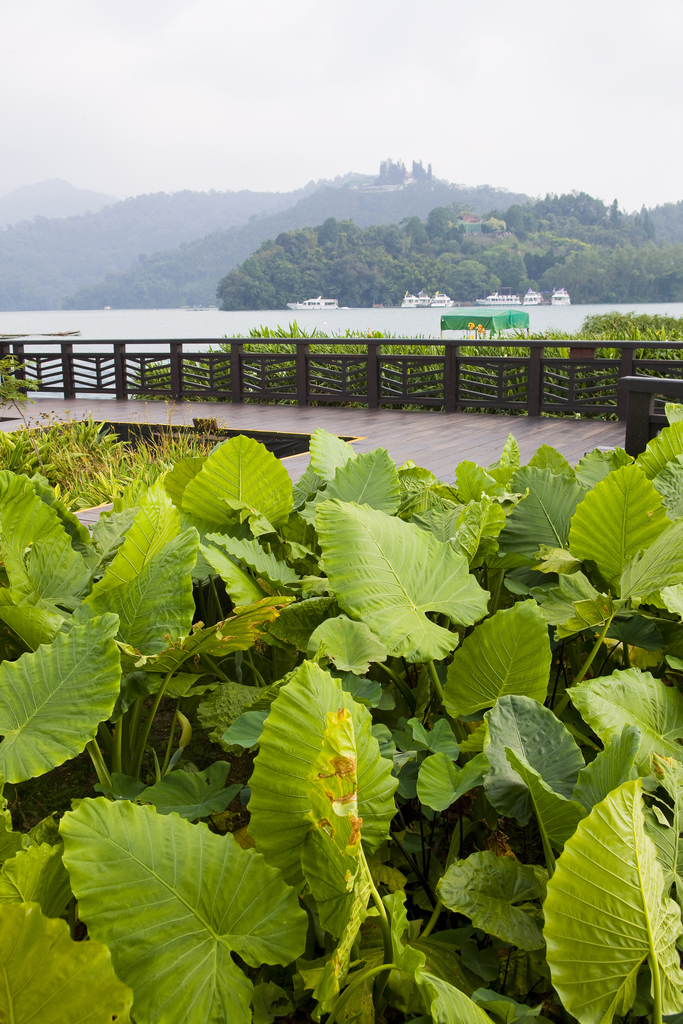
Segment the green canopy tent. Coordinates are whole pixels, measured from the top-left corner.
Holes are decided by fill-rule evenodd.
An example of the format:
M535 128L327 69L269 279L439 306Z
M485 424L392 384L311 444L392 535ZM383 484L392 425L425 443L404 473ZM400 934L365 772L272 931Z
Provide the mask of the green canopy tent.
M495 332L511 329L529 329L529 313L511 309L489 309L482 307L470 307L462 309L454 309L449 313L441 316L441 332L448 330L468 330L470 324L474 323L475 328L481 325L486 331Z

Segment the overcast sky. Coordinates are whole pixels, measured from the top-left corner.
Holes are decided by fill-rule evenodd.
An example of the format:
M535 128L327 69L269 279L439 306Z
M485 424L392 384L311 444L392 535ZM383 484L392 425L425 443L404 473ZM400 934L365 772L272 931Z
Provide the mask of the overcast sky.
M1 194L15 187L54 177L121 197L155 191L244 189L285 190L350 171L376 172L381 158L422 159L441 178L470 185L487 183L534 195L580 189L629 209L683 199L680 48L683 35L682 0L421 0L135 0L0 0Z

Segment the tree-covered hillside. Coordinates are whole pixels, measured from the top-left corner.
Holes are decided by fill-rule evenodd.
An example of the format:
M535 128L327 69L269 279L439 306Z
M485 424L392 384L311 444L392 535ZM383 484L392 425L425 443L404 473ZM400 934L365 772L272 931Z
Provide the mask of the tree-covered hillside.
M489 211L483 234L465 234L455 205L433 209L424 222L415 216L398 225L362 229L350 221L326 220L320 227L284 233L264 243L254 255L220 281L217 295L223 309L281 309L287 302L322 294L345 306L396 305L407 291L445 292L458 301L469 301L501 287L520 292L532 287L547 291L563 286L569 289L574 302L638 302L683 300L683 244L655 244L656 228L648 211L628 216L619 211L617 202L609 206L583 193L548 197L537 202Z
M481 214L498 203L526 202L528 197L485 186L461 188L442 181L429 181L425 179L400 190L383 192L358 190L348 187L323 186L293 205L269 216L262 216L232 231L218 231L200 240L171 250L167 248L140 259L123 273L111 273L102 281L81 288L62 302L65 308L83 309L100 308L152 308L215 303L218 280L255 252L263 242L284 232L322 223L330 217L340 220L351 220L361 228L376 224L397 224L407 217L425 218L434 207L453 203Z

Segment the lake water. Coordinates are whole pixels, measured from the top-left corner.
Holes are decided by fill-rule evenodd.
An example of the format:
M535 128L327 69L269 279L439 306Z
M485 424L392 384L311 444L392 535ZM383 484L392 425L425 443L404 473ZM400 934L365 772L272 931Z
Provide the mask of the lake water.
M347 329L384 330L404 338L440 337L440 309L407 310L396 308L379 309L353 308L331 312L295 312L288 310L225 312L213 309L191 311L174 309L10 312L0 312L0 334L24 334L32 336L75 330L81 331L79 340L102 342L114 340L138 341L171 339L188 340L190 350L207 347L203 340L219 341L224 337L246 336L251 328L262 325L274 328L295 320L305 330L342 331ZM663 314L683 318L683 303L658 304L544 306L527 308L531 331L553 330L576 332L586 316L613 310ZM29 351L40 350L38 338ZM472 319L476 322L477 307L472 307ZM93 344L93 351L101 350L99 345ZM143 348L149 351L151 345L145 344Z

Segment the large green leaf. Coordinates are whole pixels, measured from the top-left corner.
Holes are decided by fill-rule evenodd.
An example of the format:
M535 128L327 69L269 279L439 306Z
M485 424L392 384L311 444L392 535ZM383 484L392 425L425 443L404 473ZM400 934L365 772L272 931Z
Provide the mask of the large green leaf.
M485 754L479 753L461 768L454 764L450 756L444 753L435 753L424 760L420 766L417 783L417 794L420 802L438 811L443 811L462 796L483 783L484 776L490 765Z
M510 481L509 488L512 492L524 494L528 489L530 493L513 508L499 537L500 550L505 553L514 552L531 557L543 543L551 547L564 547L569 534L570 522L579 501L584 497L585 489L568 475L555 473L549 468L526 467L517 471Z
M586 680L568 691L572 701L584 720L606 745L614 736L620 736L625 726L635 726L641 731L640 744L635 762L640 774L649 774L650 755L655 752L683 760L683 747L678 741L683 740L683 698L677 689L667 686L648 672L633 668L617 671L610 676Z
M527 760L506 746L506 755L511 766L524 781L528 788L545 850L548 843L555 850L561 850L568 839L574 833L579 822L587 813L582 804L555 792L529 764Z
M577 507L571 521L569 545L572 554L584 561L593 561L606 581L613 584L618 581L626 565L637 552L649 546L669 524L659 495L638 464L631 464L611 473L586 495Z
M683 851L680 835L683 830L683 765L673 759L654 754L652 758L652 772L666 794L664 798L659 794L654 798L651 806L644 809L646 834L651 838L657 849L657 855L665 874L665 893L670 893L671 885L676 884L675 897L680 907L683 900L683 878L681 872L681 859ZM666 807L667 815L662 811L662 807Z
M429 1008L433 1024L490 1024L491 1018L472 1001L464 992L460 991L448 982L419 968L415 975L416 981L424 999Z
M327 575L340 606L350 617L363 620L395 656L404 656L409 662L422 662L446 656L457 645L457 635L427 619L427 612L442 612L458 625L470 625L485 615L489 596L469 573L467 560L416 526L369 508L333 500L319 505L316 520Z
M578 800L589 811L612 791L628 780L637 777L637 772L634 766L640 745L641 733L637 726L625 725L620 733L614 733L606 743L603 750L598 753L594 760L581 769L573 793L573 799Z
M654 845L644 832L641 780L626 782L595 807L567 843L549 885L544 907L547 956L554 985L566 1010L584 1024L610 1024L615 1014L624 1017L634 1002L638 970L646 957L657 966L661 987L661 1005L664 1016L683 1011L683 977L675 944L682 931L679 907L664 894L664 874L658 862Z
M175 1024L180 1020L240 1024L251 1021L252 982L231 958L233 950L251 967L267 964L288 964L303 952L308 920L294 893L277 870L269 866L259 854L242 849L231 835L215 836L204 824L193 825L174 814L158 815L153 807L100 798L83 800L77 809L64 815L60 827L65 843L64 860L90 936L109 945L117 974L134 990L137 1024Z
M17 782L41 775L80 753L95 735L99 724L110 716L119 691L120 667L119 652L113 640L118 627L118 617L108 614L93 619L81 626L75 625L68 634L59 634L51 645L42 646L34 653L23 654L16 662L4 661L0 667L0 733L4 738L0 746L0 770L9 782Z
M633 460L622 448L617 448L607 451L603 451L597 448L583 456L575 466L576 479L587 489L594 487L611 472L625 465L631 464Z
M448 668L446 684L444 688L444 706L453 717L471 714L477 710L492 707L503 694L522 694L542 702L547 692L551 655L547 626L538 605L533 600L515 603L510 609L501 609L492 617L479 624L456 651Z
M180 770L173 771L166 775L158 782L142 791L138 797L139 801L152 803L160 814L177 813L182 817L192 821L225 809L241 788L241 784L237 783L226 788L225 784L230 768L230 763L222 761L216 761L205 772L190 773Z
M97 554L99 567L108 565L125 539L126 534L130 528L139 510L139 506L133 506L118 512L111 511L106 514L102 514L93 527L92 539L94 548Z
M555 474L564 474L572 478L576 477L574 470L566 459L561 454L558 450L546 444L542 444L536 451L529 461L528 466L532 467L545 468L551 469Z
M275 638L292 645L302 653L307 653L309 638L317 627L326 620L339 614L339 609L335 597L315 597L293 604L283 610L278 619L269 627L269 631Z
M363 821L363 842L371 849L376 849L386 837L395 811L393 795L398 781L391 775L392 763L381 757L378 742L371 733L372 720L367 710L341 689L340 683L312 662L304 662L280 691L265 722L250 784L250 833L269 862L280 868L286 880L298 887L302 886L301 852L306 835L312 830L310 784L308 776L320 752L327 724L327 714L345 708L352 714L357 752L358 808Z
M207 561L215 573L220 576L233 603L238 606L251 604L263 599L266 595L253 576L240 566L221 549L213 544L200 544L200 553Z
M621 596L624 600L636 597L644 598L663 588L677 585L683 582L683 519L679 519L666 528L643 553L635 556L625 567L621 577Z
M474 927L523 949L534 950L542 948L544 943L540 918L517 904L526 904L545 895L546 873L541 868L524 865L510 857L499 857L491 851L472 853L467 859L458 861L448 867L437 887L437 894L448 909L470 917Z
M342 615L326 620L317 627L309 638L307 652L311 658L320 653L330 659L339 670L363 675L368 671L370 662L384 662L387 657L387 648L364 623L351 620L347 616Z
M683 516L683 454L677 456L666 465L654 479L653 484L660 496L671 520Z
M9 1024L108 1024L114 1020L121 1024L129 1024L134 993L115 976L108 948L96 941L72 942L66 921L44 917L36 903L25 903L18 906L1 906L0 911L0 1020Z
M90 579L90 571L82 556L74 547L56 511L40 499L29 481L8 471L0 471L0 534L2 546L2 556L9 579L14 603L37 606L52 613L59 606L73 608L84 594Z
M181 508L183 494L187 485L200 471L206 460L206 456L196 456L178 460L171 471L164 477L164 484L167 492L176 507Z
M677 421L662 429L659 434L648 443L645 451L638 456L636 462L650 479L655 478L664 468L670 462L679 455L683 454L683 421Z
M323 491L299 513L306 522L314 523L317 505L326 500L335 498L343 502L354 502L360 505L365 505L392 515L396 512L399 506L401 494L398 475L395 464L386 449L378 448L369 453L363 453L348 461L336 470L334 477Z
M219 527L236 522L234 509L243 508L257 512L275 526L284 523L292 509L292 483L287 471L279 460L260 443L250 438L241 435L223 443L210 454L199 471L187 482L182 495L182 509L198 519Z
M609 596L597 591L583 573L576 572L569 574L559 574L558 579L558 587L550 590L546 599L540 607L543 616L548 624L557 625L557 638L563 638L585 629L590 629L601 624L615 613L614 604Z
M294 586L300 581L300 576L283 561L270 552L266 552L258 540L234 538L228 535L209 533L206 539L222 549L239 562L243 563L251 569L257 579L263 577L276 588L282 589Z
M484 779L485 792L489 800L500 813L515 818L522 826L527 823L534 807L528 785L507 761L506 748L510 748L534 770L555 793L571 799L579 771L585 764L578 746L564 726L551 711L532 699L524 696L504 696L485 716L488 728L489 742L484 749L491 767Z
M0 871L0 919L2 915L2 907L8 904L38 903L46 917L59 917L64 913L71 894L69 878L62 861L62 845L51 846L47 842L36 846L30 846L4 862Z
M17 635L29 649L34 651L42 644L50 644L64 624L64 618L61 613L48 611L41 607L34 607L28 604L15 605L12 600L12 591L8 588L2 588L0 592L0 617Z
M327 482L333 480L337 469L343 467L348 461L357 458L356 454L349 444L336 435L332 434L321 428L317 428L311 436L309 445L311 466L318 477Z
M192 589L192 570L196 561L198 534L193 528L181 531L180 515L161 486L157 484L147 492L123 543L101 579L77 611L75 621L83 621L92 616L112 612L119 616L119 639L145 655L158 653L168 647L168 637L173 641L190 633L195 608Z

